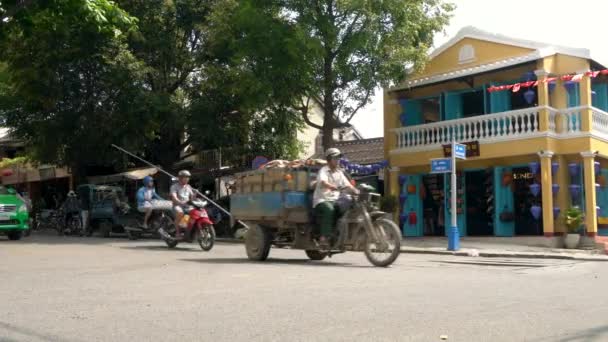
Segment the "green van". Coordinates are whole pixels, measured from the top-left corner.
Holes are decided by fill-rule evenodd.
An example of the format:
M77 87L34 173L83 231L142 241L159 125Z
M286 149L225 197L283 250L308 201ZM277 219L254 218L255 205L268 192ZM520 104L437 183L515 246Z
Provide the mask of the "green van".
M29 228L29 215L27 206L16 192L14 189L0 185L0 235L7 235L10 240L19 240Z

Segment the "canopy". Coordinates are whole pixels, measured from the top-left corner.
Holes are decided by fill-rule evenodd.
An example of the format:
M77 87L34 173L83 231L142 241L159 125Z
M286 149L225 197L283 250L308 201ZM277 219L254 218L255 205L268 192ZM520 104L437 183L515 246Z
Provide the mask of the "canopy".
M89 182L93 184L97 184L112 183L119 182L125 179L136 180L141 180L145 177L154 175L158 172L158 168L142 168L138 169L132 170L125 172L116 174L101 176L88 177Z

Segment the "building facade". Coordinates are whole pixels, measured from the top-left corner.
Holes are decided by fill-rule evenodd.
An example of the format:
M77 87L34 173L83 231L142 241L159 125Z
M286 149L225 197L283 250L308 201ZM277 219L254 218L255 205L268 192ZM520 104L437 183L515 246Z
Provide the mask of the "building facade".
M384 92L385 154L391 166L387 189L401 200L400 223L404 236L444 235L451 220L449 175L430 173L430 159L448 157L451 152L449 146L452 141L467 144L467 159L458 163L458 198L457 221L461 236L535 236L555 237L565 233L564 212L575 205L584 210L586 234L591 237L608 234L603 225L608 222L608 92L608 79L604 73L592 72L606 69L591 58L589 51L506 37L467 27L462 30L452 39L432 53L425 69L405 82Z

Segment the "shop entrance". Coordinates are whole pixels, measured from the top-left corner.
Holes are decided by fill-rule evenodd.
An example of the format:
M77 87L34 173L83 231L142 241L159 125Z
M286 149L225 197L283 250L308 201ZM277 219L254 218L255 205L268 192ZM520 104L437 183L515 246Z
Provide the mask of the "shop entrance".
M513 193L514 197L515 235L543 235L542 218L535 220L531 212L532 205L539 205L542 209L542 199L541 194L535 197L530 190L530 185L536 182L540 183L527 167L523 167L519 168L513 168Z
M466 219L467 235L472 236L482 236L493 235L493 219L492 215L494 210L491 205L493 197L492 189L493 173L481 170L479 171L469 171L465 172L465 187L467 191L466 196Z
M423 176L423 185L424 189L423 194L424 231L424 236L444 236L445 232L444 211L443 202L444 204L444 179L443 174L434 174Z

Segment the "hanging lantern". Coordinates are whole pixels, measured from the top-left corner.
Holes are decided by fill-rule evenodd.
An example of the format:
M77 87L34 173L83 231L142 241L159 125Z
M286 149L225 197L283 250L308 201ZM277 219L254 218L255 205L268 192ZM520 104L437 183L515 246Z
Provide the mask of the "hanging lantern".
M532 71L528 71L522 75L522 80L526 81L530 81L535 79L536 78L536 74Z
M559 168L559 163L557 162L553 162L551 165L552 174L555 175L557 172Z
M400 226L403 226L405 223L407 219L407 215L403 214L402 214L399 216L399 220Z
M599 217L600 217L601 213L601 209L600 211L601 208L598 206L596 206L596 216Z
M403 193L399 195L399 200L402 205L404 204L408 197L408 195L404 193Z
M552 184L552 189L553 195L557 195L559 191L560 187L559 184Z
M539 195L540 191L540 185L536 183L534 183L529 186L530 188L530 190L533 196L537 197Z
M407 192L410 194L415 194L416 192L416 185L411 184L407 186Z
M401 114L400 117L400 121L402 125L402 126L406 126L406 117L405 113L403 114Z
M569 91L571 91L575 88L576 82L570 81L568 81L564 83L564 87Z
M573 185L569 185L569 187L570 193L573 199L574 199L578 198L580 194L581 186L577 184L571 184Z
M558 207L554 207L553 210L554 219L558 217L560 213L560 208Z
M595 185L595 189L596 193L600 191L600 184L596 183Z
M535 98L535 92L531 89L529 89L525 92L524 92L523 96L525 100L528 104L532 104Z
M404 175L400 175L399 178L399 184L402 185L408 180L408 176Z
M592 90L591 93L592 96L595 96L597 93L596 92Z
M13 175L13 170L11 169L6 169L2 170L2 176L5 177L9 177Z
M537 205L533 205L530 210L533 217L537 220L539 219L541 215L542 209L541 207Z
M570 163L569 165L568 163L569 172L572 177L574 177L578 175L579 171L579 165L576 163Z
M529 168L532 174L533 173L534 175L538 174L540 166L540 163L538 162L533 162L529 163Z
M600 173L600 167L601 169L600 162L596 161L595 161L594 164L594 170L596 175Z
M548 84L548 88L549 92L554 92L552 91L556 88L556 84L555 82L551 82Z
M415 211L411 210L408 215L408 221L409 225L416 225L417 223L417 215Z

